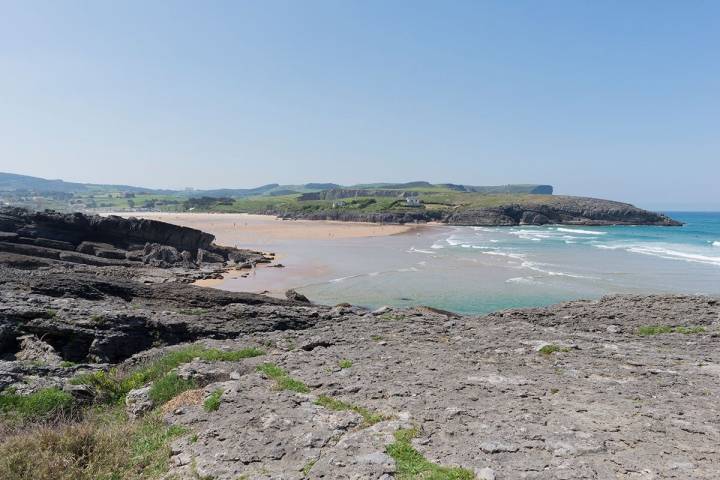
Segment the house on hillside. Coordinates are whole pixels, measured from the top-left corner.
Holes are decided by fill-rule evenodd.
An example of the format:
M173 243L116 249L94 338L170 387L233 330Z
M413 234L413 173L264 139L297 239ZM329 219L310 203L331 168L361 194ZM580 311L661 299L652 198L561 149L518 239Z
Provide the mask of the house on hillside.
M410 197L406 197L406 206L409 206L416 207L421 205L421 202L419 198L420 197L414 196Z

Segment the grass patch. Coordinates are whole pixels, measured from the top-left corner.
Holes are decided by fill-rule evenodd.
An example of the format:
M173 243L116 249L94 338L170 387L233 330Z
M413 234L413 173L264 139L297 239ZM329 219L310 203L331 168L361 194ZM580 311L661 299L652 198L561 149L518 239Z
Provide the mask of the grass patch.
M203 409L207 412L217 411L221 403L221 398L223 393L224 393L222 389L217 389L210 394L205 400L203 404Z
M306 477L308 476L311 470L317 461L318 460L309 460L304 466L302 470L303 476Z
M58 312L54 309L48 309L45 311L47 319L48 318L51 319L56 317Z
M64 391L57 388L47 388L28 395L20 395L11 391L7 391L0 394L0 412L5 419L20 421L45 420L68 413L72 410L74 403L72 395Z
M197 387L196 383L191 379L182 379L174 372L168 374L154 382L149 392L149 396L157 406L165 403L183 392Z
M395 460L397 469L396 478L400 480L475 480L475 474L466 469L455 467L443 467L429 461L419 452L412 445L411 440L416 437L419 433L417 429L402 429L395 432L395 442L391 444L387 447L387 453Z
M382 341L383 339L383 337L379 335L371 335L371 340L376 341Z
M0 447L0 478L19 480L134 480L159 478L167 472L170 455L169 441L187 432L185 428L165 425L156 414L137 421L129 421L120 407L102 411L92 411L83 421L51 427L45 425L22 431L6 437Z
M385 313L381 315L380 315L379 319L380 318L387 321L399 321L404 320L405 317L403 315L395 313Z
M352 367L353 363L351 360L347 359L343 359L339 361L339 365L341 369L346 369Z
M70 361L63 361L60 363L60 367L63 368L71 368L77 365L78 365L78 363Z
M113 369L108 372L101 371L76 377L72 381L72 383L93 386L103 403L111 403L121 401L130 390L140 388L150 382L160 380L176 367L189 362L196 358L208 361L238 361L242 359L263 355L264 351L254 348L231 351L227 351L199 346L192 346L170 352L159 358L129 373L124 375Z
M299 393L308 393L310 390L304 383L291 377L280 367L271 363L265 363L257 367L257 370L276 382L279 389L293 391Z
M362 416L364 426L370 426L386 419L386 417L381 414L371 411L365 408L344 402L322 394L314 403L334 411L351 411L357 413Z
M548 344L539 349L538 351L540 354L548 356L558 352L568 352L571 350L568 348L553 344Z
M676 327L665 325L650 325L638 327L637 334L643 336L648 336L673 333L688 334L697 334L705 332L705 328L701 326L674 326Z

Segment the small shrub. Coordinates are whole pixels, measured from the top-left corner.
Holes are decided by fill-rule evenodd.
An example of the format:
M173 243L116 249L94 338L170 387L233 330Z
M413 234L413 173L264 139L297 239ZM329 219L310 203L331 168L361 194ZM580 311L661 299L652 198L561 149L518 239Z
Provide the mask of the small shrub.
M56 317L57 315L57 310L52 309L48 309L45 311L47 318L51 319Z
M150 397L156 405L162 405L184 391L196 388L196 383L191 379L182 379L175 373L170 373L155 381L152 386L149 393Z
M350 368L353 364L353 362L351 360L347 359L343 359L339 361L339 365L341 369L345 369Z
M223 389L217 389L210 394L204 402L203 405L204 410L207 412L217 411L221 403L221 398L223 393Z
M548 344L539 349L538 352L543 355L547 356L557 352L568 352L571 350L570 349L566 347L562 347L558 345L550 344Z
M433 480L475 480L475 474L468 470L457 467L443 467L435 464L429 461L419 452L412 445L411 440L416 437L419 433L417 429L402 429L395 432L395 442L391 444L387 447L387 453L396 461L396 479L401 480L432 479Z
M379 335L371 335L371 340L375 341L379 341L383 340L383 337Z
M291 378L283 369L276 365L271 363L265 363L257 367L258 371L264 374L269 378L275 380L276 383L279 389L293 391L299 393L308 393L310 390L304 383L298 380Z
M77 362L67 361L63 361L60 363L60 367L63 368L71 368L79 364L75 363Z

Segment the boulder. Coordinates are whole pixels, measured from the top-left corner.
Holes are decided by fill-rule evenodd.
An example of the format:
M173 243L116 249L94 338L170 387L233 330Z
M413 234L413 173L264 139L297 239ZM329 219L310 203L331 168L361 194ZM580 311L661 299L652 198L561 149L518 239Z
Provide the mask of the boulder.
M197 258L197 264L208 263L225 263L225 258L219 254L208 251L204 249L198 249Z
M149 242L145 247L143 253L142 262L152 266L164 268L175 265L183 260L181 255L176 248L167 245L163 245L156 243L150 244Z
M290 289L285 292L285 295L288 300L300 302L305 303L310 303L310 300L304 295L300 293L293 289Z
M15 356L17 360L22 360L35 362L47 365L57 365L62 362L62 358L51 345L43 341L34 335L25 335L17 339L20 341L20 349Z
M150 396L151 385L138 389L132 390L126 395L125 402L127 414L132 418L137 418L149 411L154 407L154 403Z

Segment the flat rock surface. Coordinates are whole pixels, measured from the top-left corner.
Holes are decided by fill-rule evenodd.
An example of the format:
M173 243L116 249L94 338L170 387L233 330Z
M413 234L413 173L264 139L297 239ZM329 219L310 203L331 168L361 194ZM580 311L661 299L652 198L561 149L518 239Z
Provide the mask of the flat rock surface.
M205 385L205 395L219 389L224 392L218 411L206 412L201 405L187 405L167 414L168 421L189 427L197 435L179 440L173 447L173 472L186 479L198 474L220 479L250 478L275 479L326 478L394 478L394 469L385 452L395 429L414 425L420 432L413 445L429 459L445 466L459 466L501 479L715 479L720 468L720 355L718 351L720 307L717 299L705 297L657 296L615 296L592 302L572 302L542 309L513 310L482 317L452 317L426 309L389 311L376 315L348 314L301 331L264 332L214 343L224 347L264 346L267 355L238 363L222 381ZM309 387L309 394L283 391L253 367L260 362L274 362ZM383 414L388 419L368 428L356 413L331 411L312 402L321 394ZM702 326L705 332L690 334L674 333L640 336L636 330L643 325ZM542 354L546 345L558 346L560 351ZM351 367L340 368L340 360L351 360Z

